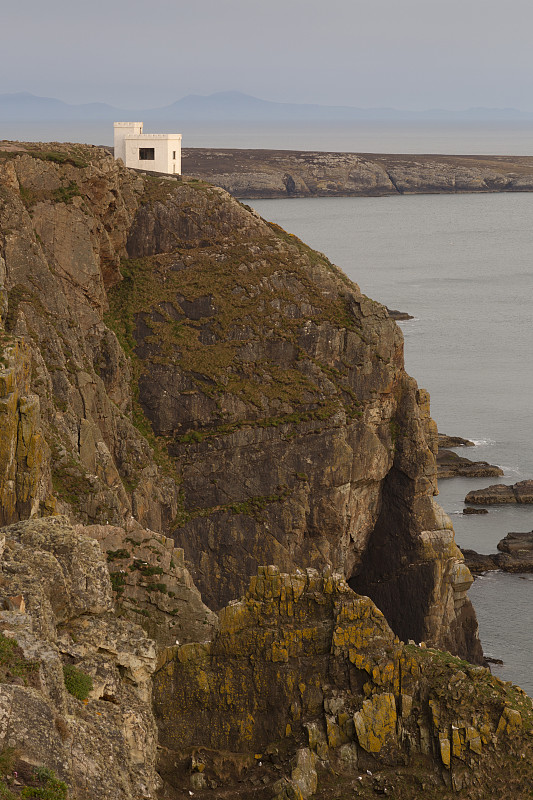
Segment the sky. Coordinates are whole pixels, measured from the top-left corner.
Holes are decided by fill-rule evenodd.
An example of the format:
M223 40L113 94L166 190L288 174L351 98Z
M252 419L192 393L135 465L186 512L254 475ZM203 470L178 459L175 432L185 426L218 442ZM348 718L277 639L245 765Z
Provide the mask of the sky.
M189 94L207 94L219 91L240 91L271 101L408 109L490 107L533 110L531 91L533 6L530 0L321 0L125 0L19 0L2 9L3 42L0 51L0 94L25 91L74 103L100 101L124 108L159 107Z

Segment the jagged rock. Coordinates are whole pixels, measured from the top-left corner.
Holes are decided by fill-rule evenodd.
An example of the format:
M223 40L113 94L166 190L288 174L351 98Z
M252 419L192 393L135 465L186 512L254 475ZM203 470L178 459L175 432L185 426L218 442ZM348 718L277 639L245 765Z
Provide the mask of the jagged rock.
M503 475L504 471L499 467L484 461L475 461L462 457L448 449L442 449L439 445L439 450L437 456L437 475L439 479L449 478L457 476L474 477L490 477Z
M187 763L186 753L201 751L207 780L219 776L220 753L224 753L226 788L233 787L234 797L247 797L238 787L243 778L237 755L269 753L269 742L276 742L276 753L284 752L285 777L279 781L267 770L263 772L266 786L272 780L272 796L284 799L306 795L314 786L315 765L312 757L318 757L326 769L318 774L318 789L329 768L335 771L336 788L351 784L355 770L390 768L391 772L380 774L375 786L388 786L390 773L396 786L418 772L421 757L444 777L449 770L454 775L465 767L464 786L475 782L480 792L471 796L489 798L493 779L499 774L501 759L527 756L533 744L526 732L533 718L532 702L521 690L505 685L482 667L474 667L438 650L400 643L370 599L353 594L340 575L319 574L313 569L289 575L272 566L259 568L244 599L220 611L220 628L212 642L183 645L171 660L155 674L155 709L161 735L161 771L168 783L178 788L182 774L177 766ZM517 778L516 791L530 783L525 774ZM247 769L253 785L256 769L249 759ZM230 768L229 749L238 768ZM502 712L505 701L515 710ZM416 796L403 792L396 788L399 797ZM302 737L310 744L301 751ZM401 775L394 770L401 763Z
M484 489L474 490L468 493L464 501L468 503L488 505L493 504L522 503L533 503L533 480L524 480L511 485L500 484L492 485Z
M389 316L393 319L397 321L403 321L413 319L414 317L406 312L403 312L386 307L387 312Z
M161 476L145 439L131 423L132 401L128 361L113 332L103 323L109 287L120 280L119 261L125 254L126 236L144 186L139 177L123 169L98 147L29 146L21 147L0 164L0 295L7 304L2 316L4 330L0 330L10 385L0 383L0 393L6 402L4 449L0 456L0 490L3 494L0 521L10 522L38 513L65 511L82 521L122 523L132 510L151 528L160 528L177 513L177 490L173 482ZM18 429L20 433L16 454L9 443ZM57 501L52 498L50 472ZM10 358L17 364L13 371Z
M22 769L42 766L53 770L68 785L71 797L77 800L97 800L155 798L160 781L155 770L157 733L150 705L152 674L156 666L155 645L137 625L114 618L111 586L105 560L94 540L75 532L64 517L24 521L2 529L6 547L0 563L0 588L13 610L0 611L0 636L4 643L10 640L16 642L17 665L11 674L4 654L0 684L0 748L14 748ZM86 705L67 691L63 671L68 664L93 678ZM6 589L12 594L17 591L24 601L13 603L14 597L6 597Z
M110 526L78 526L76 530L97 540L102 551L106 556L115 592L118 612L140 625L161 648L171 647L191 641L210 639L218 622L216 615L202 602L200 594L185 566L183 550L175 547L173 540L155 532L143 528L131 518L125 528Z
M480 508L469 507L465 507L462 513L465 515L481 515L488 514L488 509Z

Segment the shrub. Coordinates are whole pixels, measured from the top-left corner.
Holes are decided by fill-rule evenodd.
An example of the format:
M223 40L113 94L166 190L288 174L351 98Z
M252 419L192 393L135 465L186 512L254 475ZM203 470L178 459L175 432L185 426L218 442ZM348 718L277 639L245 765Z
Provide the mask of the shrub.
M23 798L38 798L41 800L67 800L68 792L66 784L58 779L53 771L45 767L41 767L36 771L35 778L41 786L27 786L23 788L20 796Z
M93 687L93 682L91 676L71 665L65 665L63 668L65 686L68 692L78 699L83 701L87 699L89 694Z

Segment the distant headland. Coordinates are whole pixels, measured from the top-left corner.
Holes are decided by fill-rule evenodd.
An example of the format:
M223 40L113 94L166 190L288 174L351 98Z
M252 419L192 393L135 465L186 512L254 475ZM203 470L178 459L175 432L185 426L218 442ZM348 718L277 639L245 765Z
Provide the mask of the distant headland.
M405 194L492 192L533 192L533 156L435 155L406 155L308 151L201 148L186 148L182 150L184 174L200 178L224 188L237 198L252 198L374 196Z

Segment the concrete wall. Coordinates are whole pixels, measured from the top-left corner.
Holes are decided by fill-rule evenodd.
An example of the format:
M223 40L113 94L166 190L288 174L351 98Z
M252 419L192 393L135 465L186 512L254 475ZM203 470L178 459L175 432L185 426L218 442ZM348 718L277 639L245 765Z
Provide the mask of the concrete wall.
M114 152L115 158L121 158L127 167L150 171L174 174L181 174L181 134L142 134L143 122L114 122ZM139 152L141 148L154 148L154 160L140 159Z
M143 128L143 122L114 122L114 155L116 159L121 158L125 164L126 162L126 155L125 138L129 135L141 135Z
M181 134L142 134L137 136L129 134L125 139L125 162L126 166L147 171L151 171L175 174L181 174ZM154 160L140 160L139 155L140 148L154 148Z

